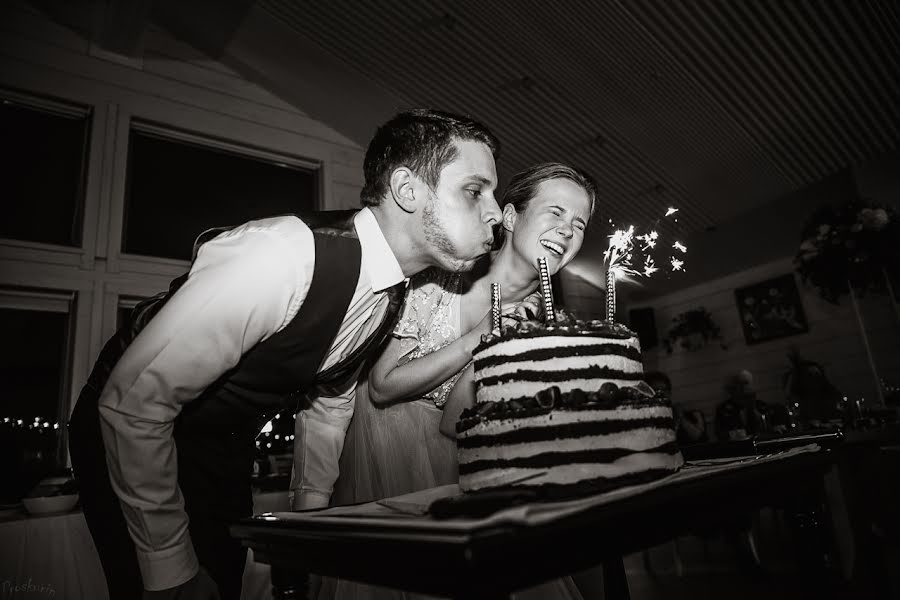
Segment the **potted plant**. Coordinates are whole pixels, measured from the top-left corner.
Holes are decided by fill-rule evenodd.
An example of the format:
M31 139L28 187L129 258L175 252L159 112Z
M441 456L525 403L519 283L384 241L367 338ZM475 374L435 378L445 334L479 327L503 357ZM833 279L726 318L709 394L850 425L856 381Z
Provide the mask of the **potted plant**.
M893 297L890 277L900 275L900 219L891 206L880 206L863 201L852 200L838 205L827 204L820 207L811 215L804 226L801 236L802 241L794 260L795 267L804 282L814 287L824 300L837 304L842 295L864 294L867 290L886 291Z
M884 395L857 298L869 290L887 292L896 316L900 321L900 313L891 281L900 275L900 220L894 207L876 205L864 200L852 199L841 204L820 206L808 219L801 234L802 241L794 260L795 267L804 282L814 287L822 298L836 305L843 294L849 295L880 403L884 405Z
M702 306L682 313L673 318L673 326L662 341L668 353L672 353L676 346L692 351L698 350L711 341L718 340L723 348L728 348L722 341L720 329L712 319L711 314Z

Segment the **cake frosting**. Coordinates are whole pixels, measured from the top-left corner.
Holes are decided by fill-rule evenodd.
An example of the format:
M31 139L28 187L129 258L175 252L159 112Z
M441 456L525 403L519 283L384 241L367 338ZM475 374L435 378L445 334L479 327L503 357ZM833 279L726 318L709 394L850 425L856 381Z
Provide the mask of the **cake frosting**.
M500 336L486 336L474 352L476 404L462 413L457 428L460 487L467 492L514 486L535 489L553 497L609 490L670 475L684 463L675 440L673 413L668 398L658 396L644 381L639 342L635 334L622 325L604 321L579 322L563 315L557 322L547 325L531 321L504 329Z

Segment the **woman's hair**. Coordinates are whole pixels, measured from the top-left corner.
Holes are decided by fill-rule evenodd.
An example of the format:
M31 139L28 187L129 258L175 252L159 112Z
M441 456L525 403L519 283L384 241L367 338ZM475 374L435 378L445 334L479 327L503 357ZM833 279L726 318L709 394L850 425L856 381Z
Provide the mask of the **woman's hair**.
M525 211L529 203L535 196L541 183L555 179L567 179L584 189L590 201L590 210L588 220L593 215L596 204L596 182L591 176L579 169L559 163L543 163L531 167L514 175L505 190L501 202L502 208L511 203L518 214ZM501 224L495 231L495 240L494 247L499 248L504 236L504 230Z
M594 213L596 193L596 183L590 175L578 169L559 163L543 163L531 167L514 175L505 189L501 205L512 204L517 212L523 212L534 197L540 184L546 181L556 179L567 179L583 188L590 200L590 216Z

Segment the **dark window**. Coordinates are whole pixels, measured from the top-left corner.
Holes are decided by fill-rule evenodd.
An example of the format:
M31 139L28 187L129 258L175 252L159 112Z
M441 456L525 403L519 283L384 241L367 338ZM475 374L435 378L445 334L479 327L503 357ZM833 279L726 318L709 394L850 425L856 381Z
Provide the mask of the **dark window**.
M127 321L130 316L134 306L124 306L120 304L117 309L117 315L116 330L120 329Z
M317 172L311 169L266 159L165 137L157 133L136 128L131 130L130 141L122 250L126 253L176 259L190 260L193 242L199 233L211 227L238 225L248 220L290 213L308 213L315 210L318 191Z
M0 237L69 246L79 246L81 242L81 212L84 190L89 118L86 110L73 109L67 112L62 106L57 112L49 108L38 108L5 99L0 95L0 136L5 150L0 166L4 214L0 222Z
M0 378L3 382L3 398L0 411L0 473L5 484L0 487L0 501L7 502L16 501L29 491L43 478L63 464L62 438L68 414L66 410L67 356L69 325L68 313L0 308L0 331L4 331L4 342L0 347Z

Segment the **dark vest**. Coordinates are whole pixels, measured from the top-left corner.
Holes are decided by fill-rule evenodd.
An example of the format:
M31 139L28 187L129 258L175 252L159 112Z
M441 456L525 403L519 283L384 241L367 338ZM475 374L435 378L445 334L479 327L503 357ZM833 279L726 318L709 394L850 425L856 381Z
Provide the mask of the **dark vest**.
M299 399L316 384L335 385L357 375L363 361L386 339L403 300L399 288L392 289L389 308L380 328L344 361L322 373L317 371L339 329L358 281L361 256L359 242L353 231L352 218L346 218L340 227L314 229L316 258L311 285L304 303L288 325L248 351L236 366L221 376L198 397L186 404L176 420L174 433L179 463L179 480L187 506L211 499L223 512L222 516L247 513L250 508L249 482L255 449L254 439L263 424L284 408L297 410ZM78 400L70 425L74 441L81 418L96 419L96 405L110 372L129 344L186 279L186 275L173 281L170 290L135 307L130 319L106 344ZM213 231L207 239L221 232Z

